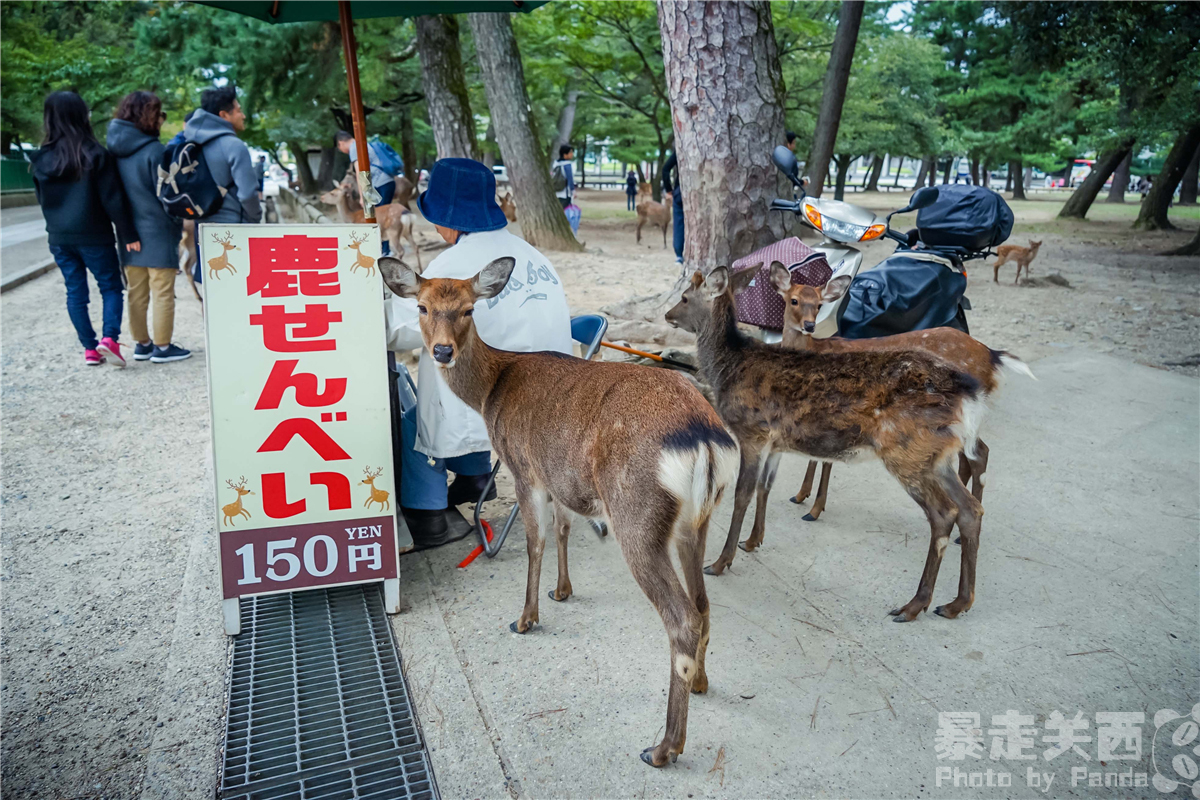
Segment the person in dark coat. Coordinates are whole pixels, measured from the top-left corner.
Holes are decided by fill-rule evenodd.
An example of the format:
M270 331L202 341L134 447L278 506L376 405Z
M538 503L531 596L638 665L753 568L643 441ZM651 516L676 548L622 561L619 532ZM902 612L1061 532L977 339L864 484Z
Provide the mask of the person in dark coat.
M677 263L683 264L685 223L682 202L682 190L680 186L678 164L676 151L672 154L663 165L661 183L664 194L670 194L672 199L673 217L673 243ZM674 182L671 181L674 173Z
M110 362L122 368L126 363L118 341L123 310L123 285L115 243L118 237L126 251L140 251L140 242L114 157L98 143L90 124L90 111L80 96L67 90L49 94L44 105L45 141L31 159L35 192L46 222L49 248L65 279L68 314L85 349L85 363L90 366ZM87 274L90 270L99 286L103 303L102 337L98 341L88 313L89 294Z
M627 210L631 211L636 209L636 198L638 191L638 177L635 171L631 170L627 172L626 180Z
M137 90L124 98L108 128L107 145L110 152L117 157L118 168L130 203L141 246L140 251L123 253L121 258L127 276L130 328L135 341L134 358L160 364L190 358L191 352L172 343L175 305L175 282L179 259L178 250L182 232L182 222L166 213L157 195L157 171L165 149L158 139L164 116L160 99L151 93ZM153 337L147 326L147 312L153 297Z

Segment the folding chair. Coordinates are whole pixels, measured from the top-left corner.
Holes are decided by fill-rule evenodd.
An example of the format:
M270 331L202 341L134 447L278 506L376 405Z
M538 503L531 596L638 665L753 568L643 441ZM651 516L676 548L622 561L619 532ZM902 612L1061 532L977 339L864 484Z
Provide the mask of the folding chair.
M514 523L520 506L515 502L500 533L489 542L482 527L481 512L485 497L492 487L501 464L498 459L476 504L474 516L475 529L484 552L488 558L493 558L498 554ZM608 325L607 319L598 315L581 315L571 319L571 330L572 338L584 346L583 359L590 360L599 349Z

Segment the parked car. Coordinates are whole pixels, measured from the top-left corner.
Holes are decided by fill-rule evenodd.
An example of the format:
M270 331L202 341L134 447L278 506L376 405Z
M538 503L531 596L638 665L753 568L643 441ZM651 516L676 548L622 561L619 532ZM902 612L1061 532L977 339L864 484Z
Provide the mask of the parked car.
M494 165L492 168L497 184L507 184L509 181L506 168L504 165Z

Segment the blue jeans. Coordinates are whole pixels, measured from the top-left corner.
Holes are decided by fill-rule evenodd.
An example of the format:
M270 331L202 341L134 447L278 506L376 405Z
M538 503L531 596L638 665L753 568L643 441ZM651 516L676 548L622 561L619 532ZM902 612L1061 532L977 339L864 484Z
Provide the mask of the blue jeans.
M405 508L424 510L438 510L447 508L448 496L447 471L469 476L485 475L491 471L490 451L483 451L445 459L435 459L433 467L429 463L429 457L415 450L417 408L412 408L401 417L403 447L401 458L400 505Z
M65 279L67 311L80 342L87 351L96 349L98 342L88 311L89 295L87 272L91 271L99 287L102 299L103 317L102 336L119 339L123 310L123 285L117 252L114 245L100 246L51 246L50 250Z
M681 193L677 185L672 195L673 211L673 238L674 250L677 258L682 258L684 250L684 220Z
M627 210L631 211L636 210L636 195L627 193Z

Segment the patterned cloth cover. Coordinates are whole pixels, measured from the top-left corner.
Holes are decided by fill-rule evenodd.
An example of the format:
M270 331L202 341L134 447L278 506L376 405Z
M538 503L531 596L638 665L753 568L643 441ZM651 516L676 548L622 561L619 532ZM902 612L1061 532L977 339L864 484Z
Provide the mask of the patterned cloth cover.
M832 275L832 271L823 254L817 253L796 237L791 237L762 248L734 262L731 268L731 273L762 263L758 273L748 288L736 296L737 321L776 331L782 331L786 304L771 283L769 278L771 262L778 261L786 265L792 274L792 283L816 286L824 285Z

